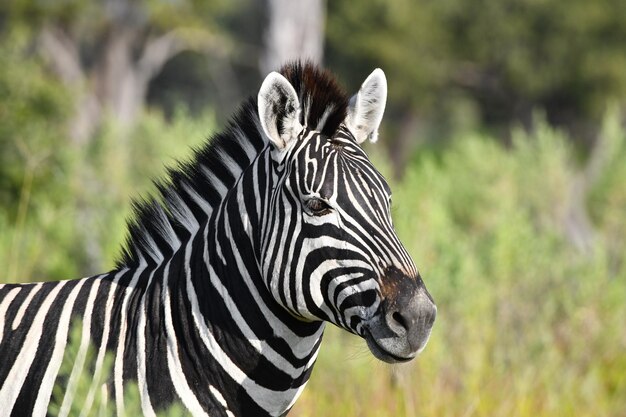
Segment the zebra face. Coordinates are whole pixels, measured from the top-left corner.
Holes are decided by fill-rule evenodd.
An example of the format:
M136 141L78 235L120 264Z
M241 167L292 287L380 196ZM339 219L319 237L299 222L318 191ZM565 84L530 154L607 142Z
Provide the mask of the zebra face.
M386 102L386 81L382 70L376 70L366 79L357 95L351 100L346 119L332 136L322 134L318 125L315 129L299 124L300 103L294 88L279 74L273 73L265 80L259 94L259 116L264 132L269 139L274 171L274 185L264 220L262 270L268 287L277 301L294 315L304 320L322 320L331 322L365 338L370 349L377 358L389 362L399 362L411 360L423 349L428 339L436 314L436 307L413 262L395 233L390 215L391 191L386 181L374 167L360 145L367 139L375 141Z

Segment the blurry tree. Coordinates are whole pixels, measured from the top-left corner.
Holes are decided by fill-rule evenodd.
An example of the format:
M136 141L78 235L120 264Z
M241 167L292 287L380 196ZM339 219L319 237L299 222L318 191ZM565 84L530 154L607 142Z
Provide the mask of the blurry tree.
M389 94L385 119L386 134L383 141L395 163L396 175L400 174L412 151L424 122L432 115L437 104L438 94L445 87L447 58L445 32L437 23L437 6L436 2L400 0L392 2L379 0L366 0L357 7L347 2L329 2L327 26L327 62L346 79L351 92L357 91L359 85L374 67L382 67L388 78Z
M265 40L265 48L260 67L262 76L281 67L285 62L295 59L307 59L317 63L322 63L325 20L325 0L267 0L268 21L264 36Z
M25 180L27 183L33 181L37 184L45 179L48 181L54 177L55 170L62 164L62 153L56 150L48 141L50 137L59 138L64 136L64 122L69 113L71 98L59 82L47 74L37 62L25 58L23 51L28 43L28 38L24 31L13 31L0 45L0 54L4 62L0 67L0 207L14 215L24 186L24 176L30 171L37 169L44 175Z
M397 166L402 166L410 154L415 128L432 119L439 128L470 120L474 111L479 121L491 127L508 126L514 121L530 125L534 108L545 108L549 122L566 126L577 140L589 140L596 131L608 100L617 99L623 103L626 93L626 9L620 0L573 0L566 2L555 0L526 1L518 0L448 0L439 2L428 0L363 0L356 8L352 2L328 2L327 60L346 77L358 77L355 83L374 66L382 66L390 79L390 106L387 127L393 138L388 143Z
M223 34L217 22L237 4L223 0L209 2L190 0L173 2L162 0L106 0L86 2L81 0L65 0L50 2L31 0L17 0L0 5L0 28L9 31L15 26L29 27L33 38L33 51L39 55L75 96L73 116L69 118L68 135L71 140L66 142L74 147L78 154L87 155L97 130L105 120L112 120L118 125L117 146L124 147L129 128L135 123L147 98L149 83L173 57L185 50L193 50L219 57L227 56L232 46L229 38ZM74 221L84 236L86 259L83 272L98 272L103 266L103 256L99 236L94 226L97 222L87 194L80 194ZM75 166L82 183L77 188L94 192L99 188L97 175L90 171L90 164L86 159L81 166ZM119 152L123 158L128 152Z
M209 107L221 122L225 122L244 97L258 89L260 82L259 66L263 56L265 47L262 34L266 26L267 20L265 16L267 7L264 2L248 0L237 0L237 3L219 16L219 32L228 38L229 47L226 56L218 56L191 50L182 52L166 63L159 75L150 82L147 105L161 107L170 118L182 104L190 110L192 114L201 114Z
M220 56L226 55L232 46L228 38L222 34L216 21L231 8L234 2L218 1L208 2L189 0L175 2L156 0L133 1L129 0L107 0L88 2L77 0L65 0L54 2L42 2L31 0L15 0L5 7L5 14L14 20L26 21L38 35L38 49L61 79L79 94L75 115L70 128L71 137L77 143L87 142L106 114L124 126L132 125L145 101L149 83L170 59L184 50L198 50Z

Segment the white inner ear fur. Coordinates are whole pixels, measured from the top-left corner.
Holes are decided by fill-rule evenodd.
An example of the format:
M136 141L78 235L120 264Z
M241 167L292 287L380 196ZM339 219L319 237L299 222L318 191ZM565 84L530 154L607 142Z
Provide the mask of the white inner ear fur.
M278 150L282 150L295 138L302 128L299 120L300 104L295 90L288 80L280 74L276 72L272 72L264 80L258 94L258 112L262 128L265 134Z
M346 124L353 134L359 144L369 138L371 142L376 142L378 135L378 129L382 119L386 105L387 93L387 81L384 73L379 67L371 73L363 83L358 93L352 97L349 104L348 115L346 119Z

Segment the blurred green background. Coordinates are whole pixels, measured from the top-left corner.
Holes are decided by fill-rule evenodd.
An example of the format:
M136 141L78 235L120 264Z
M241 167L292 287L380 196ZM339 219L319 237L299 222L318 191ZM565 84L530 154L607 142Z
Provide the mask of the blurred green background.
M131 198L152 191L151 181L221 128L243 97L256 93L264 74L290 58L305 57L324 64L353 92L374 67L384 68L389 82L389 99L379 142L366 150L393 184L395 227L415 260L440 311L425 353L408 366L389 366L376 361L359 339L329 328L312 378L291 416L625 416L626 408L626 9L622 0L364 0L360 1L280 0L251 1L137 0L11 0L0 5L0 282L68 279L110 270L124 237Z

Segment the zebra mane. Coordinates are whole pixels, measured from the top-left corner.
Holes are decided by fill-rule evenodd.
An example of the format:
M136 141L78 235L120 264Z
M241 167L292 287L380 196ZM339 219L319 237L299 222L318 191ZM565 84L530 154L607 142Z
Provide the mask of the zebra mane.
M193 154L189 161L180 163L169 169L164 179L154 181L157 188L157 194L133 200L132 205L133 214L127 222L127 236L115 269L132 268L142 263L159 264L170 257L183 243L188 241L211 215L213 208L218 206L243 172L265 147L268 141L261 129L258 113L256 95L247 99L231 119L224 131L213 136L201 147L193 150ZM284 66L280 71L290 82L298 94L301 105L300 123L331 137L346 117L349 98L329 71L323 70L308 62L304 63L297 61Z

